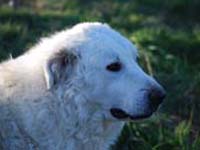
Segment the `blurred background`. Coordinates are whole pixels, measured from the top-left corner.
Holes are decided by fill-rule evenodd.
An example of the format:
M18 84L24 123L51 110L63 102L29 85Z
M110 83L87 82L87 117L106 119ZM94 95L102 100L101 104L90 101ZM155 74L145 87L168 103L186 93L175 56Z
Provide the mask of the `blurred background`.
M77 23L85 21L99 21L107 23L127 37L138 46L140 55L140 63L146 72L154 76L160 81L167 91L168 95L159 112L149 119L144 121L127 124L124 129L117 143L110 148L113 150L191 150L200 150L200 137L199 133L200 129L200 43L200 0L175 0L171 1L167 0L96 0L0 0L0 61L5 60L12 56L14 58L23 53L42 37L52 34L56 31L71 27Z

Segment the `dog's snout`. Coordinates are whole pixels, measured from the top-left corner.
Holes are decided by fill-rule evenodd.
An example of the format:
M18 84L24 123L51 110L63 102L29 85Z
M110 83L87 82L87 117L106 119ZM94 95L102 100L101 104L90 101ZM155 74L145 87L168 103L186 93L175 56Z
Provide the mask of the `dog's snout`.
M152 104L152 107L156 109L163 101L163 100L166 96L166 93L164 89L160 88L155 88L151 90L148 96L151 104Z

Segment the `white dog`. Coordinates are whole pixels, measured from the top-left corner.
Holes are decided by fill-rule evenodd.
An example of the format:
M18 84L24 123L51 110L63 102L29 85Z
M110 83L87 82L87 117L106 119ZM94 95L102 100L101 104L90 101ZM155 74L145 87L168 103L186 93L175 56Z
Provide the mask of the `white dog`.
M137 63L137 51L134 45L128 40L105 24L97 23L83 23L77 25L70 29L59 32L48 38L42 39L38 44L23 55L15 59L8 60L0 65L0 149L7 150L107 150L110 144L114 142L120 133L125 121L145 118L150 116L157 108L165 96L163 88L152 78L143 72Z

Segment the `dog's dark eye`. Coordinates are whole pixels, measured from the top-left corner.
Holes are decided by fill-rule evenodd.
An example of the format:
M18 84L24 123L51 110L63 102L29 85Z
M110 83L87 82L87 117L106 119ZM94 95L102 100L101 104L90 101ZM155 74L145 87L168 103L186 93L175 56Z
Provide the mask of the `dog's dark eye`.
M121 66L122 67L120 62L115 62L111 64L109 64L106 68L106 69L113 72L117 72L121 70Z

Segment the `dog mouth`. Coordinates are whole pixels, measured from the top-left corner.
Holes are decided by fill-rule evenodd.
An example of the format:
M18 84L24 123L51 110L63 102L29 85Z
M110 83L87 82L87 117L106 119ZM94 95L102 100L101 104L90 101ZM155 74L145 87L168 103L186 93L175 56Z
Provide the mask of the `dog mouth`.
M111 108L110 111L111 115L115 118L120 120L124 120L128 119L133 120L139 120L144 119L149 117L154 113L151 111L149 112L144 114L138 115L131 115L127 113L121 109L117 108Z

